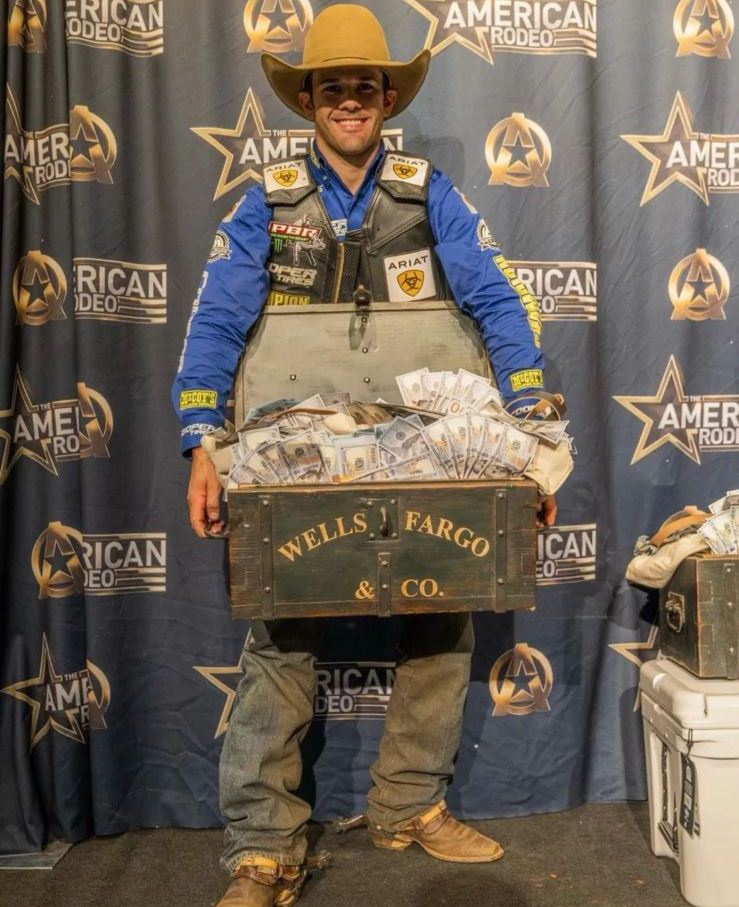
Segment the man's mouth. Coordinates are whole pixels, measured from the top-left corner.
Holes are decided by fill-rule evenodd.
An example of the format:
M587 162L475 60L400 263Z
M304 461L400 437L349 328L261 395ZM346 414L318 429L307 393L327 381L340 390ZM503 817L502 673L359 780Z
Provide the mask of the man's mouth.
M334 118L333 122L341 129L347 132L355 132L359 130L367 123L368 119L367 117L359 118Z

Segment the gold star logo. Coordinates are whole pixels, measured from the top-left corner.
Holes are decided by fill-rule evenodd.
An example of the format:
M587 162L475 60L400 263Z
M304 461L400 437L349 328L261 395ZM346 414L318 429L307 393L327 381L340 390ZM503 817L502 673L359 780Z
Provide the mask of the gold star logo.
M671 355L655 396L613 396L616 401L643 422L644 426L631 462L631 466L665 444L671 443L695 462L701 464L700 456L696 438L698 427L674 427L673 420L663 420L667 409L671 407L671 412L678 413L682 404L688 399L684 393L682 374L674 355ZM659 427L665 421L667 427Z
M85 743L85 726L88 722L81 718L83 706L90 714L95 714L95 726L102 728L106 726L102 717L110 702L110 686L106 677L100 669L88 660L84 670L68 674L57 674L54 667L52 656L45 633L42 637L42 650L38 676L9 685L0 691L28 705L31 709L30 747L31 751L52 729L79 743ZM77 702L78 690L86 690L86 701L78 706L70 703Z
M252 88L249 87L235 126L231 129L219 127L191 127L192 131L211 145L225 158L213 199L214 201L248 180L261 181L261 171L249 165L245 153L247 147L271 134L264 126L264 112L260 102Z
M500 656L493 665L489 679L489 690L495 706L492 714L496 717L510 715L522 716L535 712L550 712L549 698L553 687L553 673L551 664L544 654L525 643L520 643Z
M676 320L690 319L694 321L715 320L722 320L726 318L724 307L730 292L730 280L728 272L721 262L703 248L697 248L695 252L683 258L674 268L670 276L668 286L668 294L674 308L671 319Z
M621 135L621 137L651 162L652 166L640 204L641 207L676 182L681 183L697 194L705 204L709 204L708 189L706 181L706 173L707 167L670 163L676 146L689 146L691 140L706 138L693 130L691 112L681 93L677 92L664 130L661 135Z
M30 53L40 53L46 50L46 30L48 18L46 4L46 0L15 0L11 2L7 33L9 46L17 46Z
M432 55L436 55L455 42L471 51L490 64L494 62L489 36L490 31L489 27L467 25L457 21L453 14L455 10L459 16L460 3L448 0L405 0L405 2L427 19L430 23L423 48L431 50Z
M636 642L609 644L609 647L624 657L639 668L646 662L659 657L659 624L653 624L650 629L648 639L643 642ZM637 691L633 711L638 711L640 707L640 691L637 685Z
M673 22L673 29L678 44L677 57L693 54L704 57L711 57L727 59L731 56L728 46L734 31L734 18L732 10L727 0L680 0L675 11Z
M40 411L41 406L32 402L30 392L17 365L9 409L0 411L0 423L4 420L9 420L8 431L0 429L0 439L4 441L0 464L0 486L4 482L16 462L24 455L54 475L58 475L55 461L50 449L51 437L43 437L35 440L31 438L19 439L21 434L18 430L17 421L19 417L25 425L31 416Z
M550 140L543 128L520 112L515 112L510 116L500 121L494 125L486 137L485 150L486 160L491 172L489 185L508 185L521 188L532 186L545 188L549 185L546 174L552 160L552 149Z
M214 737L216 739L223 735L228 729L231 711L235 702L238 684L242 676L241 666L239 664L232 666L220 666L216 667L194 666L194 669L226 697L219 719ZM226 677L227 681L220 679Z

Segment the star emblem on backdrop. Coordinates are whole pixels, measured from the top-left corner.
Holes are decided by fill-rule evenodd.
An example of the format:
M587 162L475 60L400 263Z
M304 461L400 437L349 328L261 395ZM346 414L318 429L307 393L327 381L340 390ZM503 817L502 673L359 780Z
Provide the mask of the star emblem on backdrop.
M458 43L474 53L490 64L494 63L491 45L489 39L490 29L484 26L461 26L457 25L447 28L441 23L447 21L450 9L460 4L448 0L405 0L406 3L426 18L430 23L423 47L430 50L432 55L436 55L454 43Z
M650 627L650 631L646 641L639 641L624 643L609 644L609 648L615 651L640 669L645 662L653 660L658 657L660 644L659 639L659 624L654 624ZM641 703L640 691L637 685L637 691L633 711L638 711Z
M14 440L17 416L28 417L40 411L40 405L33 403L29 390L17 365L9 409L0 410L0 426L6 420L9 431L0 427L0 437L3 445L0 457L0 486L4 482L15 464L24 455L54 475L58 475L55 460L50 450L51 438Z
M251 86L247 92L234 128L216 127L191 127L192 131L218 151L224 158L223 164L213 199L215 201L236 187L250 179L261 183L261 169L258 164L256 168L249 162L241 163L247 143L261 140L272 135L272 130L265 127L265 116L262 106ZM291 135L305 134L311 135L311 129L291 130Z
M71 689L72 685L80 681L77 672L71 676L56 673L47 637L43 634L40 664L37 676L7 686L0 691L28 705L31 709L30 746L31 750L52 730L57 730L62 735L79 743L85 743L85 732L79 721L78 708L49 711L46 705L49 684L66 685ZM74 701L72 695L68 701Z
M224 734L228 727L231 713L236 697L237 688L242 676L241 666L237 664L233 666L218 666L214 667L202 666L194 666L194 669L226 697L213 738L216 739Z
M668 168L667 163L674 147L678 143L688 143L692 139L706 139L707 137L693 130L691 112L681 93L677 92L663 132L659 135L622 134L621 137L647 159L652 165L640 203L640 207L650 201L674 183L679 182L698 195L705 204L710 204L706 179L706 167L698 166L674 166Z
M622 395L614 396L614 400L623 406L644 424L637 446L631 461L632 465L652 453L665 444L671 443L696 463L701 464L700 456L696 438L697 428L658 428L664 413L669 405L677 408L688 399L684 393L682 374L674 355L671 355L656 394L652 396L636 396Z

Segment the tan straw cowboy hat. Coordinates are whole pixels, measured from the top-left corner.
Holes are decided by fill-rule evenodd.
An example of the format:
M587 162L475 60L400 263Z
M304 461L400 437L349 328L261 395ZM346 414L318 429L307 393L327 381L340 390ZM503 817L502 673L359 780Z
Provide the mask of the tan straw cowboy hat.
M302 64L292 67L274 54L262 53L261 63L268 80L278 97L292 110L301 116L305 114L298 101L298 93L302 90L306 75L312 71L340 67L375 66L387 73L392 87L399 94L392 116L397 115L408 106L420 88L426 76L431 56L430 51L424 49L408 62L391 61L383 28L371 11L358 4L342 4L331 5L318 15L306 35Z

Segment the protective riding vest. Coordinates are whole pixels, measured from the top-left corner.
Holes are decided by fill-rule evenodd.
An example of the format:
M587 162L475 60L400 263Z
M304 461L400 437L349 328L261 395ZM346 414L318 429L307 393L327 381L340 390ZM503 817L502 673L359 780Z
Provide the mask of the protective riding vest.
M397 302L452 298L442 267L434 252L435 242L428 217L426 202L432 165L425 159L388 152L376 179L376 186L359 229L348 231L343 242L337 239L305 157L296 158L265 167L263 172L266 203L273 210L269 227L271 250L268 265L271 283L268 303L285 305L358 301L357 297L366 296L372 300Z

